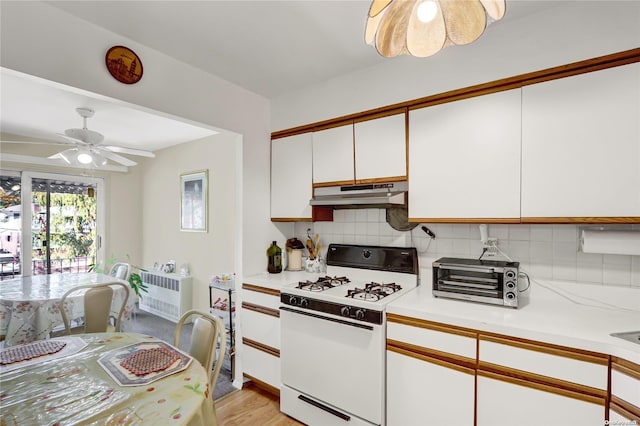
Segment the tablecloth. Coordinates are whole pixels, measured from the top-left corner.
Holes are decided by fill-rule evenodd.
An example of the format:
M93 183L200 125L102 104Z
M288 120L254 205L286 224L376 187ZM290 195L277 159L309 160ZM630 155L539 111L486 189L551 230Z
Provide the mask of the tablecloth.
M119 386L97 362L98 358L106 352L135 343L160 341L154 337L133 333L98 333L78 335L88 343L83 350L73 355L52 360L42 357L42 362L0 374L0 423L8 425L121 425L212 425L214 416L213 403L208 384L208 374L198 362L193 360L187 369L143 386Z
M27 343L47 338L54 328L63 324L59 304L60 299L65 292L75 286L107 283L118 281L128 283L105 274L93 273L69 273L65 274L38 275L7 280L0 282L0 335L5 337L5 346ZM121 319L121 331L130 331L131 312L135 307L135 299L131 290L129 298ZM70 301L71 318L77 318L83 316L82 292L78 292ZM123 289L117 286L112 307L112 315L116 316L122 299L125 297Z

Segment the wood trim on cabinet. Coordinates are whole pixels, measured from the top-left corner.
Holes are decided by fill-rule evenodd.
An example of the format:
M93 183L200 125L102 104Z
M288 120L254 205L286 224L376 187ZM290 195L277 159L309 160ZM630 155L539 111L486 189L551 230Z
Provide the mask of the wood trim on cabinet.
M243 283L242 288L244 290L253 291L270 295L275 296L279 298L280 296L280 291L276 289L273 289L259 286L251 284Z
M259 305L247 302L242 302L242 308L263 314L279 318L281 313L277 310Z
M386 117L403 114L409 113L407 107L400 107L400 108L376 112L358 117L354 117L353 120L354 124L358 123Z
M279 358L280 356L280 351L277 349L267 345L245 337L243 337L242 342L245 345Z
M435 322L391 313L387 313L387 321L390 322L422 328L452 334L458 335L475 339L478 335L478 331L471 329Z
M624 51L554 67L514 76L485 83L466 87L425 97L380 107L373 109L291 128L277 131L271 133L271 140L344 125L359 121L380 117L386 114L391 115L396 111L403 109L411 110L512 89L543 82L624 65L640 62L640 47Z
M362 179L356 179L354 183L358 185L361 184L381 183L398 182L402 182L407 181L407 176L389 176L387 177L372 178Z
M253 385L272 394L279 398L280 396L280 390L277 388L246 373L243 373L243 377L253 382ZM243 389L245 385L243 382Z
M613 395L612 394L610 404L610 409L627 418L631 420L635 420L636 424L640 424L640 407L636 407L635 405L631 404Z
M480 361L478 366L477 375L501 381L547 392L601 405L606 407L607 391L539 375L488 363Z
M312 217L305 218L281 217L272 217L270 222L310 222L313 220Z
M605 366L609 365L609 355L590 351L572 348L558 345L514 337L482 332L479 332L478 339L528 350L564 357Z
M411 217L413 218L409 218L409 222L426 223L520 223L522 219L518 218L417 218Z
M634 363L625 359L614 356L611 356L611 368L621 373L640 381L640 365Z
M595 223L608 224L617 224L622 223L626 224L633 223L640 223L640 217L522 217L520 220L521 223L532 224L557 224L578 223L591 224Z
M475 376L475 360L468 358L446 353L431 349L413 345L397 341L391 339L387 339L386 349L399 354L427 362Z

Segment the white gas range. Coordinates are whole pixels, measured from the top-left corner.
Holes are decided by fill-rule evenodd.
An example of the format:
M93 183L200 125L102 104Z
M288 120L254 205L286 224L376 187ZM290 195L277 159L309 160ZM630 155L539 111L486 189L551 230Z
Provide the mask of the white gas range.
M412 290L418 285L418 256L415 248L409 248L330 244L327 255L327 273L316 280L296 283L281 290L281 348L280 355L282 372L281 411L309 425L381 425L385 423L385 305Z

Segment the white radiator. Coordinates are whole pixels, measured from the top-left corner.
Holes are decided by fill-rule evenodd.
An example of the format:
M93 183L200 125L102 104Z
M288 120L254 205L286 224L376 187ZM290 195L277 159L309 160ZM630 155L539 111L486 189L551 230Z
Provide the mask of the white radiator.
M192 278L183 276L176 274L169 274L157 271L141 271L141 280L147 285L148 293L142 293L139 305L140 309L161 317L171 321L177 323L181 315L192 308Z

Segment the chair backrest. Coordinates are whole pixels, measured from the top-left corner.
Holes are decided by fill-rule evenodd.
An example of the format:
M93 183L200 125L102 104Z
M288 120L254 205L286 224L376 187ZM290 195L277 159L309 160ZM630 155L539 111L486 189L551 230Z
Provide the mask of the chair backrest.
M114 264L109 271L109 275L116 278L121 279L127 281L129 278L131 266L127 263L120 262Z
M129 297L129 286L120 282L109 283L93 285L84 285L75 287L67 291L62 297L60 301L60 308L61 314L67 335L71 333L70 321L67 314L66 306L67 299L77 292L82 290L86 290L83 298L85 333L94 333L107 331L114 291L112 286L119 286L124 289L125 295L115 317L115 330L119 331L120 321Z
M180 340L180 336L181 330L185 322L192 316L196 316L193 326L188 353L199 362L206 370L210 372L210 392L212 396L226 350L226 333L224 324L221 318L199 310L191 310L182 315L176 327L174 342L174 346L178 347ZM216 350L219 346L219 351L216 358Z

